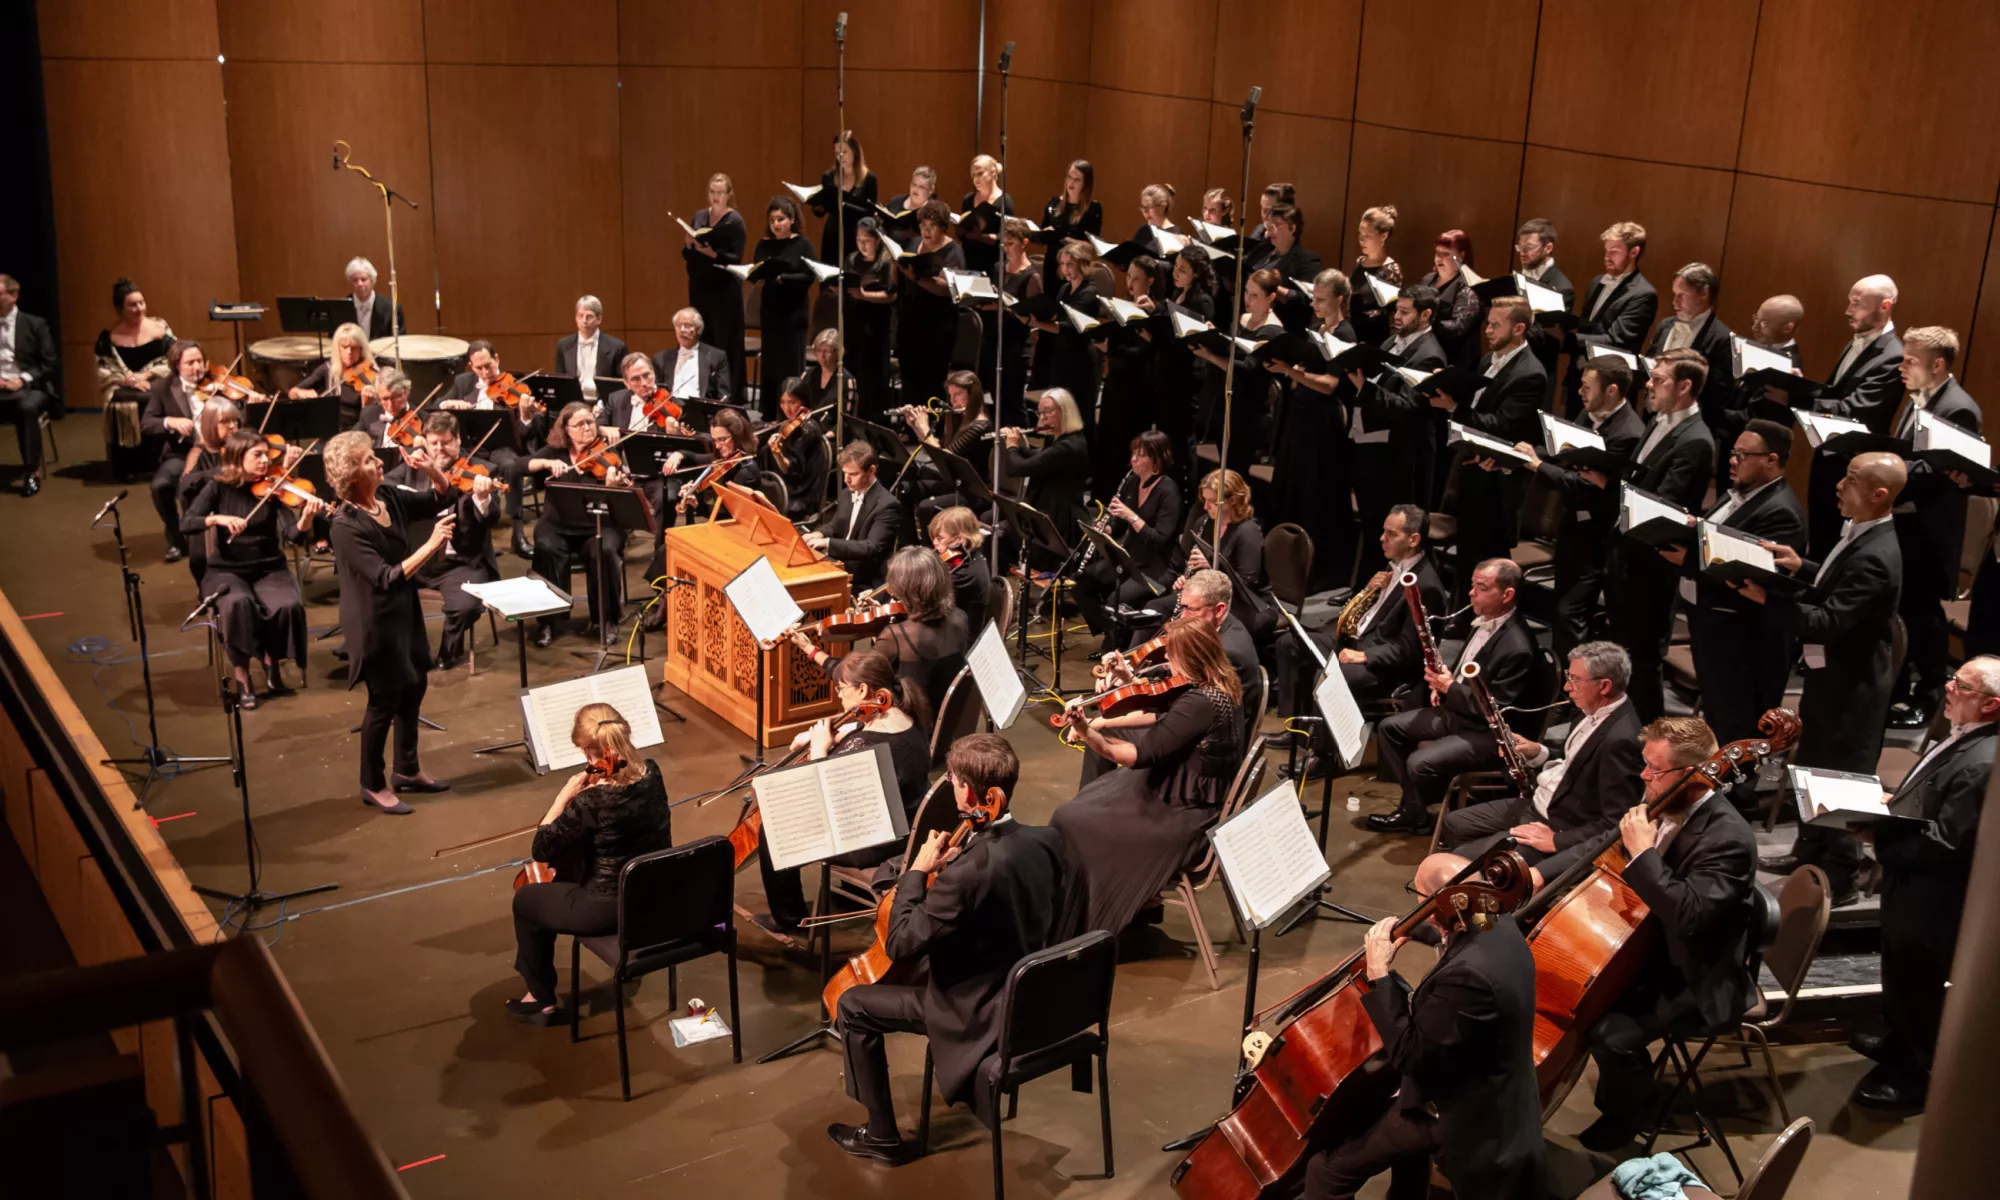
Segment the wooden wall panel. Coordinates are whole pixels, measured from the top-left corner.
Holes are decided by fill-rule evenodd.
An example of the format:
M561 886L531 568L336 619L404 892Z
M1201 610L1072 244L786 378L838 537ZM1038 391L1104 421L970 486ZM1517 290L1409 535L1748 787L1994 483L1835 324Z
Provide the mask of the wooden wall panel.
M2000 427L2000 240L1989 231L1983 274L1984 281L1971 329L1959 329L1962 341L1959 374L1963 383L1980 402L1986 418L1984 427L1990 439Z
M1214 86L1217 0L1100 0L1092 6L1091 81L1096 87L1141 94L1207 99Z
M718 19L715 9L702 13L681 4L620 2L617 15L620 58L630 64L716 68L755 67L798 67L801 62L800 0L728 0L727 19ZM727 86L729 95L751 85L749 81Z
M1355 127L1352 181L1342 225L1343 248L1336 261L1349 262L1360 251L1352 231L1366 207L1390 202L1397 206L1400 220L1389 251L1403 267L1406 279L1414 280L1429 270L1436 236L1450 228L1462 229L1472 238L1475 268L1487 275L1506 270L1510 263L1515 195L1522 165L1522 145L1384 129L1364 124ZM1330 247L1322 242L1314 247L1327 256Z
M1306 222L1305 245L1320 253L1330 267L1343 261L1338 250L1349 238L1342 232L1351 124L1345 121L1261 111L1255 127L1248 211L1254 215L1258 210L1257 194L1271 180L1293 182ZM1189 192L1187 214L1197 216L1201 192L1219 185L1242 207L1242 149L1240 105L1212 103L1207 171L1204 185Z
M800 0L801 43L805 66L832 68L837 60L833 35L837 13L848 13L847 65L852 83L855 70L975 70L979 61L979 6L975 3L910 4L905 0Z
M582 293L622 297L619 107L616 73L612 68L431 66L428 70L439 266L446 330L458 337L573 331L571 301Z
M1105 210L1104 237L1115 242L1135 231L1141 222L1137 196L1144 185L1170 183L1177 191L1172 213L1176 220L1199 213L1199 194L1208 186L1209 102L1091 88L1086 156L1095 164L1095 193Z
M242 296L272 307L278 294L338 296L347 290L342 270L357 253L370 259L381 273L380 288L388 290L389 257L380 195L355 173L331 169L331 146L338 137L352 142L354 161L418 203L416 211L399 204L394 215L400 297L412 332L431 332L437 321L432 299L436 277L424 71L412 65L262 63L232 59L222 69L230 116L228 132ZM280 332L275 314L245 328L250 339Z
M1362 22L1356 119L1396 128L1518 141L1524 136L1534 49L1534 22L1521 4L1508 0L1437 0L1422 4L1367 4Z
M215 340L229 331L205 319L208 305L214 299L235 299L239 288L220 65L211 59L174 62L49 60L43 66L50 143L52 191L57 200L56 250L62 286L65 377L78 404L95 403L89 347L100 330L115 322L108 295L115 278L128 275L144 289L151 313L167 320L179 335Z
M221 51L228 59L294 63L359 62L422 63L425 53L422 6L405 0L214 0L215 20L219 26Z
M615 0L566 0L558 7L541 0L423 0L424 46L427 59L433 63L575 65L610 64L618 61L619 3Z
M1038 221L1046 199L1059 193L1070 161L1085 156L1085 125L1091 92L1081 83L1061 83L1018 77L1011 84L1009 102L1008 192L1014 197L1018 213ZM989 95L979 144L986 153L998 154L998 88L989 74ZM895 191L901 190L903 180L899 177Z
M797 178L800 118L799 73L796 69L669 69L627 66L622 73L620 130L623 201L624 301L607 314L608 327L625 338L624 329L668 329L673 312L686 303L686 270L680 253L684 238L669 213L690 217L705 201L707 177L718 170L732 177L751 246L762 231L764 209L781 178ZM615 297L599 295L613 306Z
M1672 273L1689 262L1702 261L1721 270L1728 226L1731 173L1608 158L1530 146L1527 150L1519 207L1520 221L1539 216L1556 222L1558 233L1558 263L1582 293L1603 268L1600 233L1616 221L1633 220L1645 227L1649 236L1643 271L1664 296ZM1734 281L1725 273L1722 293L1732 294Z
M37 0L38 37L44 58L140 59L214 59L218 52L215 0Z
M1092 20L1071 0L987 0L987 49L989 70L997 60L999 49L1011 40L1017 42L1012 71L1016 82L1030 79L1060 82L1085 82L1090 76L1093 37Z
M1662 162L1731 169L1735 162L1759 7L1736 0L1693 0L1677 6L1672 21L1648 22L1644 40L1635 46L1626 0L1544 0L1534 66L1534 92L1528 141L1538 144Z
M1240 108L1252 85L1264 88L1260 112L1346 118L1353 116L1356 63L1355 42L1360 30L1362 0L1220 0L1211 99Z
M1732 328L1747 328L1749 315L1760 298L1785 291L1802 299L1807 313L1799 335L1807 373L1822 378L1833 366L1850 333L1842 316L1848 289L1855 280L1872 273L1887 273L1897 281L1900 297L1893 314L1898 327L1941 323L1963 332L1969 329L1993 213L1990 207L1903 197L1746 176L1739 178L1731 215L1724 276L1731 286L1724 294L1721 309Z
M878 174L881 200L902 192L915 165L929 164L938 172L940 194L954 205L970 187L969 164L978 151L975 112L976 77L971 70L945 71L850 70L847 74L847 121L863 145L869 167ZM796 182L811 187L831 164L837 123L834 71L809 68L801 73L803 93ZM816 243L820 219L807 214L807 225Z
M1992 69L1993 46L2000 43L2000 7L1987 0L1913 0L1889 10L1805 0L1765 0L1761 18L1739 169L1788 178L1992 204L2000 181L2000 143L1989 134L2000 114L2000 73Z

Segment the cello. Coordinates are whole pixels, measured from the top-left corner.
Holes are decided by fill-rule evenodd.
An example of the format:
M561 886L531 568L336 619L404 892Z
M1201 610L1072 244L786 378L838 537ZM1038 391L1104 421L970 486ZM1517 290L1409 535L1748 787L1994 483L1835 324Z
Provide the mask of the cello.
M1641 964L1653 934L1648 907L1624 881L1623 873L1630 860L1616 827L1594 844L1595 853L1564 875L1546 883L1540 895L1553 898L1540 918L1525 932L1536 961L1536 1006L1534 1056L1545 1118L1564 1098L1586 1062L1588 1032L1629 986ZM1798 738L1802 723L1793 711L1781 708L1767 711L1757 722L1765 737L1730 742L1690 769L1677 786L1645 807L1652 818L1753 771L1765 759L1788 751ZM1576 886L1563 890L1572 877L1581 877Z
M585 783L578 793L607 782L623 768L625 762L613 753L602 758L588 760L584 771ZM547 862L531 860L518 871L513 882L513 891L529 884L557 882L562 875L557 866ZM532 826L512 833L520 833L541 828L542 822Z
M1275 1015L1275 1031L1266 1045L1258 1032L1244 1039L1249 1068L1239 1076L1235 1108L1206 1132L1168 1179L1177 1193L1192 1200L1257 1200L1292 1175L1319 1136L1328 1132L1362 1128L1379 1114L1397 1084L1397 1075L1386 1068L1381 1039L1361 999L1372 986L1365 977L1365 952L1357 949L1348 960L1258 1018ZM1407 937L1433 915L1446 924L1483 926L1518 906L1529 894L1532 882L1524 860L1510 848L1495 848L1397 921L1392 937Z

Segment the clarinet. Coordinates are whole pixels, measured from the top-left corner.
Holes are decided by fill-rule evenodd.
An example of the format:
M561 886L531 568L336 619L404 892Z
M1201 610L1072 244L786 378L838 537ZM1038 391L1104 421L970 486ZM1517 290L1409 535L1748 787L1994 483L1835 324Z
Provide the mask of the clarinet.
M1430 620L1422 600L1417 575L1413 572L1405 572L1398 581L1410 610L1422 650L1426 671L1435 674L1449 674L1439 655L1430 627Z
M1481 674L1478 663L1468 663L1461 669L1460 677L1467 685L1497 744L1505 771L1509 775L1522 798L1529 798L1533 793L1529 769L1515 744L1513 735Z
M1076 567L1078 574L1090 564L1096 553L1097 545L1096 541L1089 541ZM1122 492L1125 484L1134 478L1135 471L1129 470L1114 490L1113 495L1114 500L1122 498ZM1093 527L1110 537L1110 523L1117 518L1104 517Z

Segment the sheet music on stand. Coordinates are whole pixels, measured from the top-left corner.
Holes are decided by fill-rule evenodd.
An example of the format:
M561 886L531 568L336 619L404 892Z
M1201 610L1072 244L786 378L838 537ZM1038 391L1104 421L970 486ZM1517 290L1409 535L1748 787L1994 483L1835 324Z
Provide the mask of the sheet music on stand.
M1268 927L1325 883L1333 875L1308 824L1294 784L1287 781L1208 832L1222 871L1240 913L1257 929Z
M1327 665L1320 682L1314 690L1314 700L1325 721L1342 761L1343 769L1352 769L1361 763L1368 736L1368 726L1338 664L1332 663Z
M1006 649L1001 632L996 624L990 620L968 650L966 659L994 730L999 731L1010 727L1024 707L1027 697L1026 690Z
M586 755L574 745L570 737L576 712L590 703L606 703L616 708L630 726L634 748L647 748L664 742L644 665L637 665L520 691L525 739L538 774L584 764Z
M462 589L505 620L512 621L569 612L573 599L537 576L530 574L513 578L487 582L467 582Z
M762 818L762 832L775 869L783 870L907 837L908 825L887 744L880 742L868 751L838 755L758 776L752 784Z
M802 620L804 614L785 588L768 559L760 556L725 585L724 591L755 639L762 643L774 642Z

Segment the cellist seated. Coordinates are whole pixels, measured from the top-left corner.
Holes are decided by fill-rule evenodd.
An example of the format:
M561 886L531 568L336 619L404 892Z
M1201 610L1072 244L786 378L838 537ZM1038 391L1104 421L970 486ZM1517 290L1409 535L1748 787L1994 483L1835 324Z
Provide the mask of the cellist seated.
M967 1099L980 1062L998 1050L1001 1000L1009 972L1022 957L1062 941L1070 931L1066 896L1070 884L1060 835L1048 827L1027 825L1004 816L1021 763L1007 740L995 734L974 734L954 742L946 764L958 812L992 817L947 855L944 833L932 833L896 883L883 947L891 961L927 960L929 977L921 984L865 984L849 988L838 998L837 1019L844 1044L846 1090L868 1110L865 1124L829 1124L830 1140L851 1155L898 1165L912 1158L915 1149L902 1139L893 1108L883 1036L891 1031L929 1035L938 1087L948 1102Z

